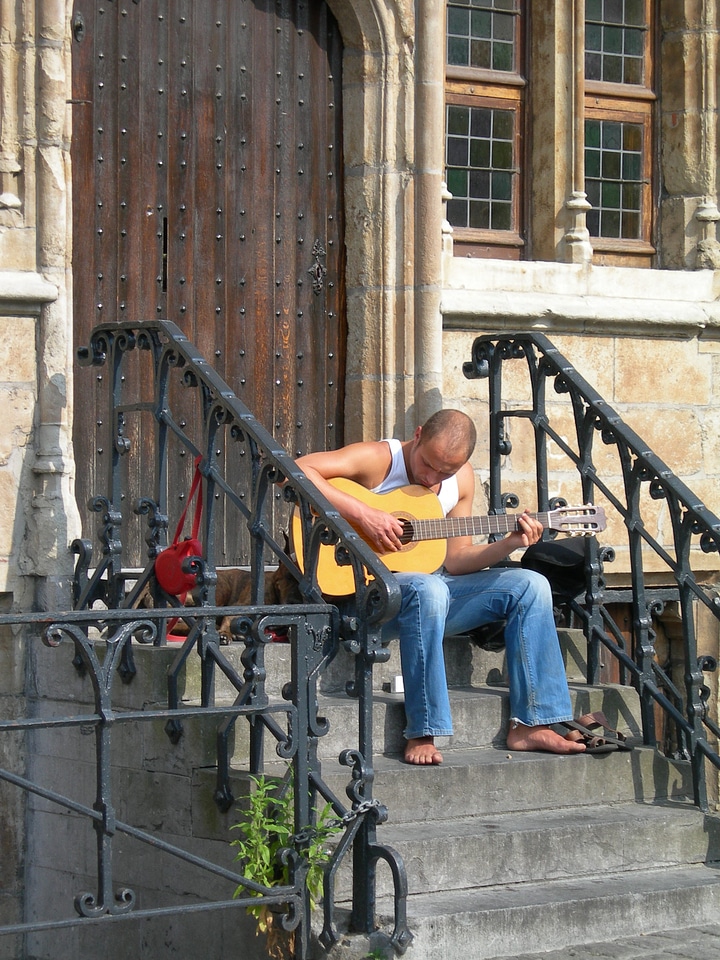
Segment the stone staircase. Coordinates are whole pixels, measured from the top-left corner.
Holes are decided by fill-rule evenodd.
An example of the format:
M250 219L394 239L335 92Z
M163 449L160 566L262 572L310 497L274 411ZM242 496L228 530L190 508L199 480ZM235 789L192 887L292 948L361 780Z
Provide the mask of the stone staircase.
M634 751L591 756L511 754L503 743L508 713L503 654L485 652L467 638L447 638L446 657L455 726L455 737L439 742L446 761L440 767L416 768L402 763L403 695L388 692L400 672L397 645L392 643L390 660L376 668L374 796L389 809L388 821L378 827L378 841L401 852L409 880L408 917L414 940L406 955L413 960L485 960L546 951L716 921L720 905L720 820L693 807L689 764L668 760L641 745L636 694L621 687L590 688L582 682L583 639L568 631L561 636L576 715L602 708L611 723L637 741ZM216 718L205 716L190 724L177 746L171 746L160 723L117 728L117 781L133 788L118 794L118 816L150 831L178 838L228 866L233 862L228 840L236 812L221 813L214 803ZM123 960L128 956L205 956L208 960L235 955L239 942L244 960L267 956L242 911L176 918L152 942L145 927L124 920L125 939L109 938L99 953L98 927L81 928L71 939L56 934L32 956L61 958L84 955ZM350 655L342 651L322 679L320 712L329 719L330 733L319 741L323 779L344 799L349 769L338 764L339 751L356 745L357 704L343 692L352 667ZM378 863L378 932L369 936L345 933L350 895L349 863L339 872L337 885L339 941L330 952L330 960L359 960L369 955L392 957L386 939L393 926L392 881L386 863ZM173 902L177 896L226 898L228 890L202 876L190 880L127 848L127 880L144 904ZM177 649L135 646L136 676L129 685L116 684L114 700L118 710L160 707L166 697L166 671ZM69 738L37 759L73 796L74 789L92 795L94 784L92 737ZM37 677L38 712L76 713L74 703L89 700L90 687L65 658ZM46 872L37 874L37 899L45 903L59 884L75 892L82 869L58 874L61 853L67 848L67 821L53 813L44 832ZM290 647L281 643L267 647L268 693L276 697L289 677ZM247 794L247 724L239 723L235 736L234 796ZM187 705L198 701L200 684L198 659L192 656L183 675L182 699ZM232 698L232 690L218 671L216 703ZM222 648L240 671L241 643ZM77 835L87 845L88 825L77 823ZM118 869L125 863L122 845L118 851ZM159 944L179 943L175 954ZM93 876L92 857L88 851L88 878Z
M567 757L509 752L503 742L509 713L503 654L486 652L464 637L447 638L445 647L455 731L454 737L438 741L445 759L441 767L415 768L402 763L403 696L388 692L400 670L397 645L392 644L390 661L376 668L374 796L389 808L389 820L378 828L378 841L401 852L409 880L408 919L415 939L407 954L415 960L493 960L715 921L720 904L720 819L694 807L689 763L669 760L641 744L637 696L633 690L617 686L589 687L583 682L584 638L576 631L560 632L576 716L598 709L635 744L631 752ZM321 711L330 721L330 733L319 743L325 781L342 797L348 772L334 768L339 752L353 742L356 706L343 692L351 668L349 655L342 652L324 678ZM378 922L382 932L369 937L344 936L331 952L331 960L366 957L369 950L385 951L393 922L392 881L388 867L378 863ZM340 876L337 891L340 902L350 897L349 871ZM277 649L278 680L282 679L282 651ZM237 796L245 790L241 780L233 786Z
M440 743L446 762L439 768L412 769L400 762L402 712L400 696L380 695L385 717L375 725L384 754L376 759L374 792L389 808L389 821L379 829L379 840L397 849L405 859L409 882L408 921L416 939L408 953L416 960L488 959L547 951L716 920L720 903L720 820L693 807L689 764L667 760L641 743L636 694L617 686L591 688L582 682L584 655L582 635L564 631L561 637L576 715L602 708L611 723L637 743L633 752L563 757L539 754L511 754L503 744L508 715L502 655L481 651L466 638L450 638L445 642L456 736ZM392 926L389 878L379 877L378 922L387 930ZM383 671L391 675L398 666L393 656ZM353 956L350 946L337 948L337 956Z

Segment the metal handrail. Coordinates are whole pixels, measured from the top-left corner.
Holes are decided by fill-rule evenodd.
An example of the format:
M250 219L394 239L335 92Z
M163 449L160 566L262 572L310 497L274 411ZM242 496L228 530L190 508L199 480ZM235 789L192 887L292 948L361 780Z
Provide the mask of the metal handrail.
M75 896L77 918L0 928L0 933L21 933L84 921L139 916L132 890L114 891L114 840L123 832L243 886L247 892L236 904L285 904L282 926L295 932L295 955L302 960L309 954L310 904L303 858L289 849L290 886L270 889L117 820L111 753L112 732L118 723L165 719L169 743L177 743L193 720L206 716L218 720L216 802L225 811L234 801L230 784L230 731L241 718L250 722L248 775L263 771L267 737L290 767L294 786L294 834L301 838L313 824L317 796L330 803L344 831L328 866L321 941L328 947L337 940L332 881L340 860L352 849L353 929L370 932L375 928L375 862L381 858L389 862L395 883L395 926L389 939L398 954L404 952L412 938L406 922L407 879L401 856L377 841L376 827L388 814L373 795L372 667L388 657L379 631L400 605L399 587L394 577L267 432L172 321L105 323L93 329L88 346L78 349L79 364L103 371L96 377L107 397L100 441L106 466L88 508L99 517L97 550L86 538L72 543L76 559L72 609L41 614L5 614L0 622L40 636L50 648L72 642L75 668L91 680L94 702L89 713L40 721L31 717L0 724L0 732L89 726L95 730L97 797L91 809L9 770L0 770L0 779L88 817L96 833L98 872L96 891ZM196 577L191 609L162 591L154 576L154 560L168 544L168 463L171 444L178 444L198 465L202 478L202 556L186 558L183 569ZM350 768L344 801L334 794L323 775L317 749L318 740L328 732L328 722L318 716L318 682L341 646L354 655L358 735L339 756L339 767ZM123 712L114 706L115 678L131 684L137 671L133 651L138 643L166 645L169 624L180 619L188 636L177 648L168 672L168 709ZM248 533L251 585L249 602L232 606L216 606L218 512L229 511ZM317 582L318 553L328 545L336 547L338 558L352 568L355 591L342 612L324 600ZM271 700L266 689L265 653L269 639L281 631L291 649L292 678L280 702ZM266 568L281 564L297 583L300 602L266 605ZM286 548L276 514L279 503L300 511L303 570ZM201 659L201 695L198 707L182 706L179 683L182 669L195 654ZM143 569L130 566L124 538L130 522L144 523L148 557ZM219 617L231 617L233 636L243 644L242 675L225 654L216 625ZM149 437L156 467L146 476L127 468ZM218 455L224 444L243 464L240 482L229 483ZM234 703L215 707L215 682L217 669L236 691ZM199 904L177 904L177 913L196 911Z
M708 554L720 550L720 521L649 447L543 334L523 332L475 338L470 361L462 367L467 379L487 379L489 387L489 501L491 512L501 513L518 505L519 497L503 489L505 460L511 454L514 423L530 423L535 449L535 486L539 510L552 509L567 501L550 493L550 484L576 486L583 503L601 501L625 525L630 566L628 581L635 652L629 654L605 607L614 595L605 582L605 565L616 557L613 547L600 548L594 537L586 542L586 592L581 602L576 598L569 605L582 624L588 643L587 683L596 684L599 678L601 645L616 657L626 678L638 689L644 742L656 745L654 708L656 703L677 727L678 756L691 761L695 804L708 809L705 761L720 769L720 755L707 736L717 737L720 731L708 712L709 691L702 674L717 668L713 658L698 656L694 604L699 603L720 620L720 597L697 580L692 568L692 548ZM683 692L656 658L653 618L663 612L669 596L677 602L682 625L684 688ZM653 533L647 505L664 502L669 516L673 544L669 546ZM518 380L514 378L514 396L503 395L503 376L510 362L515 376L520 365L524 367L530 404L517 403ZM598 471L593 458L597 440L616 449L619 467L616 477ZM556 393L551 404L547 389L550 381ZM648 571L646 557L653 556L653 571ZM553 464L549 464L548 446L552 448ZM657 577L658 565L666 575Z

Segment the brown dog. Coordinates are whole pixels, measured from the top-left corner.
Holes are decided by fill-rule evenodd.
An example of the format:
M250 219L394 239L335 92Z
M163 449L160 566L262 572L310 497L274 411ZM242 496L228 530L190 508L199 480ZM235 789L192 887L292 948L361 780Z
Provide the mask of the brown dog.
M251 600L251 576L249 571L239 570L217 570L218 580L216 586L216 605L221 606L240 606L249 605ZM266 574L264 592L264 605L280 605L302 603L302 599L297 582L282 562L275 571ZM218 631L222 642L226 643L233 639L230 627L231 622L234 618L229 616L222 619L218 627ZM222 574L233 574L232 578L225 578ZM221 575L223 584L221 589ZM240 577L235 574L245 575Z
M218 568L215 592L215 606L251 606L252 578L249 570L238 568ZM301 603L302 599L297 582L282 562L277 569L266 574L263 605L280 605ZM217 624L221 642L227 644L233 639L230 626L234 616L218 618ZM139 608L149 608L153 606L151 583L148 583L134 605ZM173 634L184 636L189 633L189 627L182 619L172 626ZM196 605L191 594L188 594L184 606L192 607Z

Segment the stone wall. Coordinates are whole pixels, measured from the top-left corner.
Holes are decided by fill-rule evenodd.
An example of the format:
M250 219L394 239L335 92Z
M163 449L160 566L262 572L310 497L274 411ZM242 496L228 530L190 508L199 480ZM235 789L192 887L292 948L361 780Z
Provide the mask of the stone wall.
M465 381L461 365L470 359L474 336L517 330L534 330L546 336L600 395L669 467L714 512L720 516L720 443L718 439L718 385L720 342L717 338L720 313L714 273L707 271L682 274L636 271L625 268L535 264L509 265L452 259L447 261L443 305L445 320L445 404L457 404L476 417L481 429L487 422L485 381ZM534 486L533 440L516 424L509 424L515 434L512 453L504 465L510 489L533 496ZM505 364L504 393L508 404L527 408L530 398L524 363ZM619 574L628 572L627 535L621 520L612 515L605 540L618 550L614 569ZM621 472L614 450L597 441L593 450L596 467L605 477L620 482ZM559 415L562 435L573 436L574 430L567 401L549 391L549 413ZM488 447L482 436L475 458L480 487L488 477ZM698 573L712 576L718 568L718 555L697 552ZM564 465L556 470L552 494L567 496L568 472ZM667 543L668 528L659 526L651 532ZM654 512L659 524L667 523L665 511L659 507Z
M73 566L67 539L78 534L77 513L72 491L72 461L69 434L72 413L71 360L68 351L70 324L66 295L69 248L67 232L69 131L67 124L69 89L67 25L69 14L65 4L45 1L12 3L2 0L0 9L0 411L0 610L4 613L30 610L46 600L55 607L67 605L67 577ZM0 782L0 807L3 812L0 834L0 925L23 919L27 797L17 787ZM27 636L22 629L1 628L0 633L0 713L5 720L27 715ZM21 775L26 772L27 745L22 735L3 733L0 737L0 766ZM16 960L23 952L14 937L0 937L0 957Z
M720 444L718 440L718 344L695 341L649 341L639 338L594 337L582 339L561 335L550 338L560 352L651 449L715 514L720 515ZM469 360L473 336L453 331L446 334L447 382L456 381L455 390L446 390L446 403L465 409L479 424L481 436L474 460L480 492L489 475L487 428L487 381L463 381L459 363ZM522 504L534 509L534 446L529 427L511 421L508 430L514 449L503 464L506 490L526 494ZM619 575L628 573L627 533L620 517L608 511L610 523L602 541L613 546L618 556L611 569ZM598 436L594 448L594 463L601 476L623 495L621 485L622 474L614 447L605 446ZM506 375L504 381L511 407L526 408L530 399L524 365L505 364ZM577 485L570 465L557 456L555 470L550 456L551 494L577 502ZM553 396L550 390L548 412L564 437L574 437L572 414L567 399ZM719 566L717 554L694 553L695 570L701 577L714 579ZM658 505L651 514L658 521L651 533L667 545L671 543L664 506Z

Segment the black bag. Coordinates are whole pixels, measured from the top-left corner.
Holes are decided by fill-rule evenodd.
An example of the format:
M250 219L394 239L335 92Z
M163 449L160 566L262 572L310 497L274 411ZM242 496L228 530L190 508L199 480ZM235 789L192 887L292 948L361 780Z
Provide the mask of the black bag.
M540 541L528 547L521 559L521 566L526 569L533 570L544 575L550 582L554 600L562 602L572 599L585 589L585 549L584 538L563 538L554 540Z

